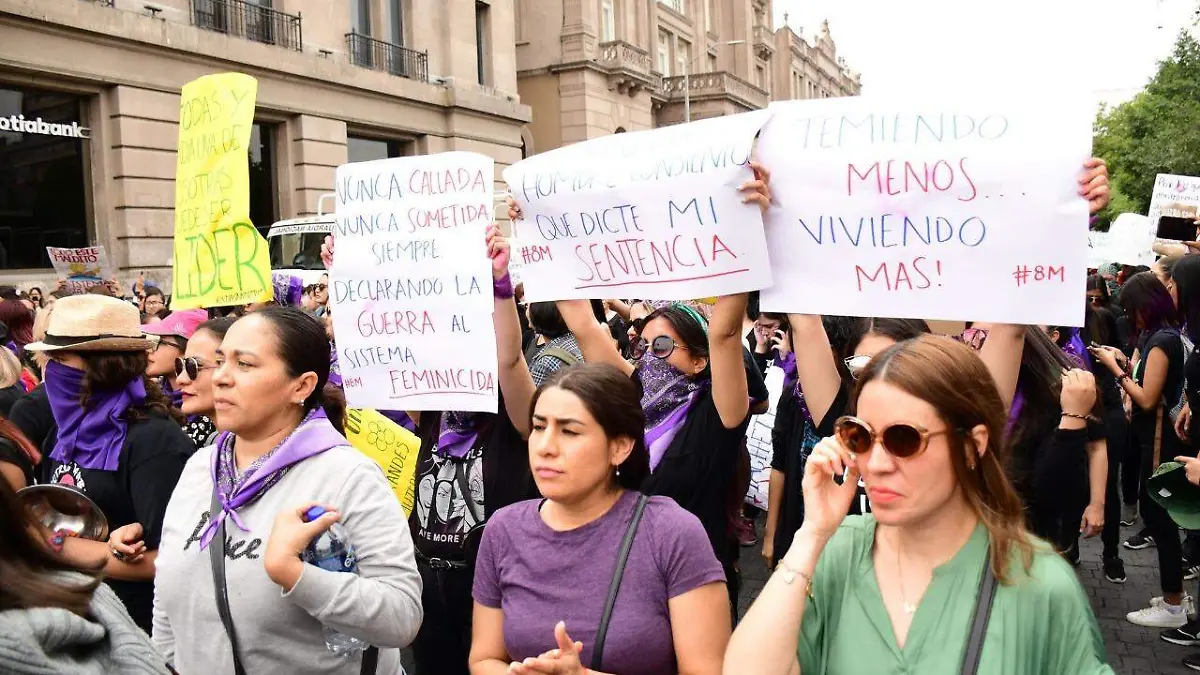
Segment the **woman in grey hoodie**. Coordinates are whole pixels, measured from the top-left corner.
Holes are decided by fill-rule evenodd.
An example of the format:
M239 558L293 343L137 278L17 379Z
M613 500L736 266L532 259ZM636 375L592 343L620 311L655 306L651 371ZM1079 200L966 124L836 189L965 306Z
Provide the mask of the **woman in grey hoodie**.
M147 636L133 621L116 595L92 572L84 572L69 564L43 540L8 483L0 479L0 672L15 675L105 675L109 673L128 675L167 675L169 671ZM93 567L100 569L105 561L97 559Z

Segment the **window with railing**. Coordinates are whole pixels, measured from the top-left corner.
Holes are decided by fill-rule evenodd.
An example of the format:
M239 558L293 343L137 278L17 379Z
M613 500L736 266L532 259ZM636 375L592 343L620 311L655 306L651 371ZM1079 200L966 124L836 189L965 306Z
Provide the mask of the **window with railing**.
M271 0L191 0L193 24L198 27L240 37L251 40L284 47L302 52L302 28L300 15L293 15L271 8Z
M378 40L356 33L348 33L346 37L351 61L357 66L385 71L395 75L425 82L428 78L428 53L414 50L398 45Z
M658 71L664 75L671 75L670 60L670 36L667 32L660 31L658 36L657 51Z
M658 0L658 3L667 7L678 13L686 15L686 8L687 0Z

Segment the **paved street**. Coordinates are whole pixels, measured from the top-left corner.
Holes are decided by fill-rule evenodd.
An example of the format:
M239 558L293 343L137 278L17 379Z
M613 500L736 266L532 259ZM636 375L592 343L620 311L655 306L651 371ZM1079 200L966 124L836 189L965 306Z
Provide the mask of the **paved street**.
M1082 548L1081 564L1078 571L1100 623L1110 662L1118 675L1182 675L1195 672L1182 666L1180 659L1191 651L1200 651L1200 648L1185 648L1162 642L1158 637L1159 630L1142 628L1129 623L1124 617L1127 612L1145 607L1151 597L1161 595L1157 579L1157 560L1154 548L1138 551L1121 550L1129 580L1123 585L1110 583L1104 578L1101 563L1101 545L1098 537L1085 542ZM742 548L741 562L743 583L739 606L740 612L744 613L765 583L767 572L757 547ZM1185 589L1196 594L1196 582L1185 582ZM1136 531L1127 527L1123 532L1123 537Z

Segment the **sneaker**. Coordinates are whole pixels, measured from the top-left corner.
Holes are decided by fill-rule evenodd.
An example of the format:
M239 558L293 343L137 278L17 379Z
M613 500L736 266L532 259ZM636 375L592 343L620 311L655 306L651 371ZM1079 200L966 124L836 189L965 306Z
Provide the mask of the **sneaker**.
M1132 505L1122 505L1122 514L1120 522L1120 525L1124 527L1129 527L1135 524L1138 519L1137 508L1136 504Z
M1134 535L1128 538L1123 544L1126 548L1133 550L1140 550L1155 546L1153 537L1143 532Z
M1106 579L1110 582L1115 583L1125 583L1127 579L1122 558L1116 556L1104 558L1103 564L1103 568Z
M1200 645L1200 622L1194 621L1190 621L1183 626L1164 631L1159 635L1162 640L1172 644L1183 646L1195 646Z
M1193 670L1200 671L1200 654L1193 654L1183 659L1183 665L1188 668Z
M1184 593L1181 604L1189 620L1196 618L1195 600L1190 594ZM1158 607L1166 605L1163 596L1155 596L1150 599L1149 604L1150 607Z
M1182 606L1175 606L1173 611L1171 606L1164 602L1159 604L1152 603L1150 607L1128 613L1127 620L1137 625L1156 628L1181 628L1187 623L1187 614Z

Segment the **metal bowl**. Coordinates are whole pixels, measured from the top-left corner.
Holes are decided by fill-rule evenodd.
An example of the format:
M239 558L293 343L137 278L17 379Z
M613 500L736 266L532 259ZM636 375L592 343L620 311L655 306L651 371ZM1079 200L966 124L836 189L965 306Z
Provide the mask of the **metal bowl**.
M17 492L18 497L40 523L52 532L61 530L73 536L98 541L107 541L109 530L108 522L102 510L83 492L77 488L62 484L31 485Z

